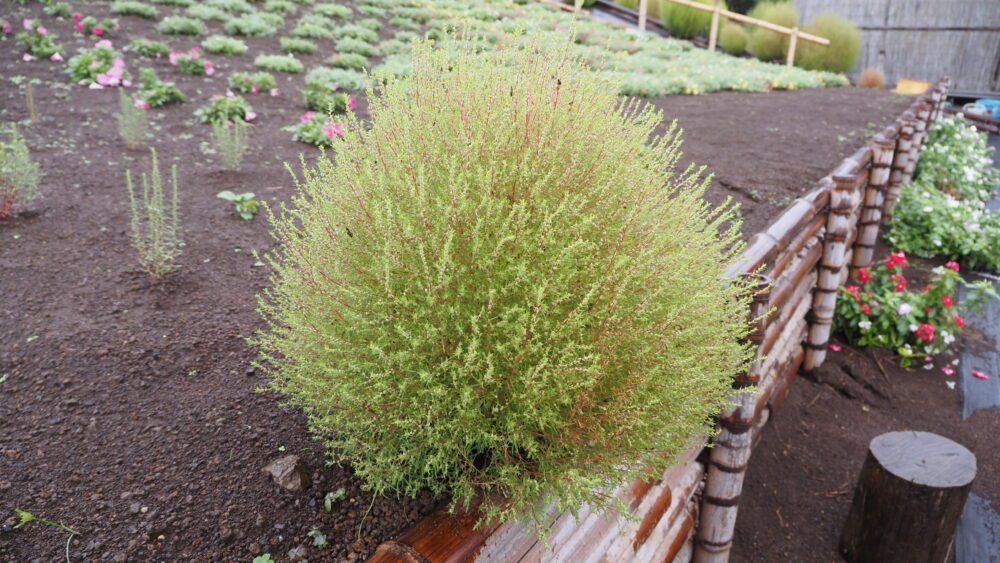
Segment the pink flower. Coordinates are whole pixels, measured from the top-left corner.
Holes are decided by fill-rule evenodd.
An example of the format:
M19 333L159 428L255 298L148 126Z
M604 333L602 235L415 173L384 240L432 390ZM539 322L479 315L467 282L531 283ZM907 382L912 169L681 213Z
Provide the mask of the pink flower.
M842 350L842 346L838 344L832 343L829 344L829 349L835 352L839 352Z
M868 272L867 268L859 268L856 276L859 283L864 284L873 279L872 275Z
M260 90L259 86L255 84L251 87L250 93L253 94L258 94Z
M860 287L853 285L848 285L844 287L850 295L857 301L859 298L860 291Z
M35 60L35 57L27 53L24 53L22 57L22 61L29 62Z
M891 280L893 280L897 282L894 287L895 291L901 292L905 290L907 281L903 275L899 274L894 274L889 276Z
M316 112L312 111L308 111L300 117L300 122L303 123L309 123L312 119Z
M168 56L169 63L172 65L176 65L179 57L179 53L175 50L171 49Z
M270 90L270 95L273 97L275 97L279 95L279 92L277 88Z
M941 370L945 375L950 376L954 375L956 371L949 366L945 366L941 368Z
M9 21L5 20L4 19L1 23L0 21L0 26L5 33L11 33L13 28Z
M79 22L82 18L82 14L78 13L73 13L71 17L73 21L75 21Z
M244 119L246 122L252 122L257 116L258 115L254 112L250 111L251 112L246 112Z
M215 71L213 64L211 62L205 61L204 64L205 71L208 76L210 76L214 75Z
M141 109L146 110L150 109L150 104L147 102L139 98L135 98L134 102L134 106L137 108Z
M91 29L91 33L98 36L102 36L105 32L105 30L98 26L96 26Z
M896 266L906 266L906 257L904 251L900 251L895 254L890 254L884 261L885 266L890 269L895 269Z
M22 20L22 24L24 29L29 31L34 29L34 27L31 19L26 18Z
M912 312L912 307L911 305L907 303L902 303L904 304L901 304L897 312L900 315L906 315Z
M54 53L49 59L53 62L63 62L64 60L60 53Z
M115 58L113 61L113 68L124 68L124 60L121 58Z
M925 356L924 361L926 363L932 363L933 361L933 357L931 356Z
M957 272L959 271L959 265L956 261L950 261L945 264L946 269L947 268L948 268L952 269Z
M79 32L82 32L84 29L82 23L77 23L74 25L74 29Z
M976 370L971 370L971 374L975 377L981 379L989 379L989 376L983 372Z
M966 324L964 318L959 315L954 315L953 319L955 323L958 327L964 327Z
M926 342L931 342L935 340L935 328L933 324L925 323L918 326L918 328L914 332L917 337Z
M105 39L104 40L100 40L95 43L95 47L102 48L111 48L113 43L109 40Z
M350 110L354 109L356 105L356 99L352 97L348 97L347 104L347 108Z
M948 295L942 295L941 300L942 304L946 307L952 307L953 303L952 298Z
M200 51L200 49L196 46L190 48L190 52L195 53L199 53Z
M39 26L40 27L36 28L36 32L41 35L47 35L47 30L45 27Z

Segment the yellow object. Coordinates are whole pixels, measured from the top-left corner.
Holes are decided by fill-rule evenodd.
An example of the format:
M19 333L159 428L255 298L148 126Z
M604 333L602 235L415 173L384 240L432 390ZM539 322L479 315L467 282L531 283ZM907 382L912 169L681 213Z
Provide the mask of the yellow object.
M906 79L900 79L894 91L896 94L917 95L921 94L931 86L930 82L918 81Z

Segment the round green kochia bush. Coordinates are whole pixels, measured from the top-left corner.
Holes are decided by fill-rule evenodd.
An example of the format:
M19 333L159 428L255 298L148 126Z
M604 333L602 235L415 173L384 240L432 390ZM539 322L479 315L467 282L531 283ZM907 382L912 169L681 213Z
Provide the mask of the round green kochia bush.
M712 432L712 419L730 398L731 375L746 365L746 294L722 273L741 247L737 215L730 206L713 207L701 198L708 181L695 169L676 171L680 141L676 123L663 136L652 136L663 115L647 104L618 98L618 87L567 56L566 45L553 50L529 46L476 53L476 46L414 44L410 78L379 75L379 96L369 90L370 127L347 113L332 147L336 158L321 156L316 167L307 169L291 206L272 219L278 248L267 258L275 273L259 304L270 327L256 338L274 387L303 409L334 460L347 462L375 492L413 494L425 488L463 504L479 493L486 499L484 518L539 520L550 501L561 510L589 502L594 509L624 508L608 491L628 480L670 466L696 437Z
M757 59L766 61L778 59L784 59L787 55L789 43L789 36L757 26L752 26L749 32L749 38L747 47ZM789 1L778 0L771 2L763 2L758 4L750 11L749 16L788 28L792 28L798 25L799 17L797 11ZM798 40L797 45L797 50L806 42Z
M823 12L813 18L803 31L831 40L830 45L824 46L809 42L800 42L795 64L807 70L821 70L833 72L844 72L849 70L856 64L860 54L861 44L861 36L859 28L846 18L830 12Z
M660 3L660 14L662 20L672 35L682 38L691 38L708 29L711 24L712 13L665 1ZM714 5L714 0L694 0L702 4ZM726 4L722 1L721 8L726 10Z
M733 22L728 22L722 26L719 35L718 42L723 51L729 54L738 55L742 54L746 49L748 39L748 35L742 26Z

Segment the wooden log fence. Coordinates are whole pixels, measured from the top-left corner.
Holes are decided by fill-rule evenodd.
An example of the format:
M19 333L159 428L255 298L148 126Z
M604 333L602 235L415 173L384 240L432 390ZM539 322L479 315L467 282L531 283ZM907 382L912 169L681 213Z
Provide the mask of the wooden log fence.
M781 403L797 373L818 368L825 358L838 291L850 275L871 264L874 244L884 218L889 215L900 188L910 175L931 123L943 115L942 105L949 83L945 78L919 97L895 122L845 160L814 189L791 204L769 228L751 238L743 255L727 271L729 278L750 285L754 297L747 317L755 322L749 341L756 347L756 355L746 372L735 378L733 404L718 418L719 432L708 449L708 440L698 441L680 463L653 480L632 482L612 492L630 508L631 516L594 514L585 505L577 516L549 511L547 545L525 531L524 525L514 522L473 527L478 518L475 507L452 514L442 511L425 518L399 538L380 545L370 562L519 562L566 561L597 562L655 561L715 563L728 562L746 469L754 447L773 410Z

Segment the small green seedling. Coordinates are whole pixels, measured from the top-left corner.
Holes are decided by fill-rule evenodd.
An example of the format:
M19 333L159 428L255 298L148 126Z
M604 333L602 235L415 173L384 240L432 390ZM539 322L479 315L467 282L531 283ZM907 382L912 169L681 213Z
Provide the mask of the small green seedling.
M327 547L328 543L327 536L317 528L313 527L307 534L308 537L312 538L313 542L313 546L319 548L323 548Z
M255 194L252 192L248 192L237 194L229 190L225 190L218 193L216 197L229 201L233 203L239 215L245 220L252 220L254 216L261 204L261 202L254 200Z
M332 510L333 504L335 501L343 499L346 495L345 488L340 488L333 492L329 492L325 495L323 503L324 507L327 512L331 512Z
M36 516L26 511L19 509L14 510L20 517L20 522L12 528L17 529L33 521L43 523L66 531L70 534L66 541L65 554L67 563L70 563L70 556L69 552L72 539L81 533L63 524L50 521Z
M270 554L268 553L255 557L252 561L252 563L275 563Z

